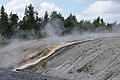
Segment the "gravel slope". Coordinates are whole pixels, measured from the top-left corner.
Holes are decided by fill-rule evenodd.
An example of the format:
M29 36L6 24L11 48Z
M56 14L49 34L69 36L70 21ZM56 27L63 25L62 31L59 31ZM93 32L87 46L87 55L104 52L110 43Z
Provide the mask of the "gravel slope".
M0 49L0 67L10 68L15 68L15 67L20 64L18 63L34 55L35 53L33 52L36 52L44 50L49 44L54 43L58 43L76 40L94 39L96 40L85 42L67 47L65 47L59 50L51 56L48 59L44 60L37 65L35 65L31 68L27 70L31 72L39 73L42 75L52 76L54 77L71 80L119 80L120 78L120 38L120 34L113 34L105 33L103 34L95 34L68 37L60 38L51 38L38 40L28 41L15 41L9 45ZM14 73L14 75L19 74L16 76L23 74L20 72L21 73L16 73L12 72L11 74ZM4 77L5 73L0 72L0 75L3 75Z
M66 49L68 48L60 50L62 51L58 51L54 54L56 54L56 56L51 57L53 58L48 58L46 61L46 66L44 67L39 66L36 72L39 73L46 75L57 77L65 79L76 80L119 80L120 78L120 37L112 37L110 38L105 38L95 39L95 40L83 43L70 47L72 48ZM58 53L60 55L57 55Z

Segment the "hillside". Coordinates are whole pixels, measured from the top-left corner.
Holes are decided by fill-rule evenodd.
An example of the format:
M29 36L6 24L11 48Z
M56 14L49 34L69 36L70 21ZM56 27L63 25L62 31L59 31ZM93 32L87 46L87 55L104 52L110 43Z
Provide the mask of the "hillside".
M39 68L35 71L37 72L46 75L62 78L66 79L77 80L112 80L119 80L120 78L120 43L120 37L113 37L111 38L104 38L96 39L92 41L84 42L86 43L81 43L71 47L63 49L59 51L57 51L55 56L52 56L47 59L46 60L46 65L43 69L43 67L37 67Z
M13 69L19 66L27 64L28 62L30 62L31 58L36 60L36 58L40 58L42 57L36 57L42 54L43 54L42 51L44 50L53 43L57 44L65 42L66 43L70 42L74 42L78 40L81 41L81 42L69 45L56 50L53 54L42 60L38 63L36 64L21 70L22 71L27 71L36 73L40 73L42 75L52 76L54 77L71 80L119 80L120 78L120 66L120 40L119 34L115 34L106 33L102 34L94 34L86 35L72 36L60 38L47 38L39 40L25 41L15 41L13 42L9 45L0 49L1 56L0 57L1 60L0 65L2 67L8 68L12 70Z

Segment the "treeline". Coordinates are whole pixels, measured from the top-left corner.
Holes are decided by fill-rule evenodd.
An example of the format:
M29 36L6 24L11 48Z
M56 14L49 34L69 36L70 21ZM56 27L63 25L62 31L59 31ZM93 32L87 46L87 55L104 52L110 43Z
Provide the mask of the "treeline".
M49 25L47 25L48 23L51 24L50 26L53 26L53 28L57 28L55 33L61 36L72 33L74 31L78 31L79 33L86 32L92 32L108 30L108 31L112 31L112 27L117 24L115 23L105 23L103 19L99 17L92 22L88 21L82 20L78 22L75 15L70 14L66 19L61 15L63 14L56 12L58 11L54 11L49 15L47 11L46 11L44 16L42 17L37 16L39 15L37 11L36 11L32 5L31 3L29 6L26 6L24 14L24 17L20 21L18 15L11 12L9 16L5 11L3 4L0 11L0 36L4 38L14 38L31 39L37 39L48 36L47 35L47 32L48 31L49 31L49 27L48 30L47 31L45 29L47 29L46 27L48 27Z

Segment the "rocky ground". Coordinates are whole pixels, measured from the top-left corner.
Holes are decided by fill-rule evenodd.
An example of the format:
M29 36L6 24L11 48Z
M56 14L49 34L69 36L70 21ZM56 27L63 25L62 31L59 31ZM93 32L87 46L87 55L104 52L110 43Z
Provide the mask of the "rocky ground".
M62 48L54 53L54 55L53 55L39 63L39 64L32 66L32 68L30 68L26 71L34 72L29 74L39 73L42 75L51 76L63 79L74 80L119 80L120 78L120 34L108 34L103 33L105 34L94 34L90 35L76 36L60 38L53 38L45 39L30 41L16 41L5 47L1 48L0 49L0 67L3 67L11 69L16 67L16 63L17 64L21 61L30 57L31 56L35 55L35 52L40 51L46 48L49 44L54 43L58 43L76 40L94 39L95 40L80 43ZM21 73L13 73L16 74L20 75L23 73L19 72ZM1 74L0 75L3 73L0 71Z
M63 79L51 77L50 76L46 76L39 74L35 73L21 72L14 72L7 69L0 69L0 80L63 80Z
M112 37L108 38L102 38L96 39L92 41L84 42L86 43L81 43L71 47L72 48L67 48L60 51L55 52L56 56L52 56L47 59L46 62L46 66L44 67L40 67L35 71L38 73L40 73L46 75L57 77L65 79L76 80L119 80L120 78L120 37Z

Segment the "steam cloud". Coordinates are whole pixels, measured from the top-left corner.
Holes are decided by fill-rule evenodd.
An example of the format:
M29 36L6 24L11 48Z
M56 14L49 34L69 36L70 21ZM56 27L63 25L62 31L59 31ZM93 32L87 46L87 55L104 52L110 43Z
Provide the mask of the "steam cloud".
M49 45L50 44L54 42L59 43L70 41L76 40L87 39L98 38L109 37L116 36L120 36L120 26L115 26L112 28L113 30L114 31L110 32L106 30L103 30L106 32L102 32L103 29L100 29L98 30L99 34L98 32L97 34L97 29L95 33L86 32L81 34L76 30L74 29L72 33L70 34L72 35L66 35L62 37L60 37L62 34L63 30L65 30L63 23L59 19L55 19L57 20L54 20L50 22L45 26L44 35L44 36L48 36L47 37L39 40L33 40L27 41L15 40L17 39L13 40L12 41L9 45L8 45L4 47L1 47L0 50L0 67L9 67L13 66L21 60L24 55L27 55L32 54L30 52L26 54L26 53L20 51L23 51L26 47L28 48L32 46L31 44L35 44L37 46L45 44ZM99 31L101 30L101 32Z
M50 23L49 21L45 27L45 31L44 29L45 32L45 35L43 36L53 37L57 37L62 35L64 28L64 26L61 20L57 19L54 20L53 19Z

